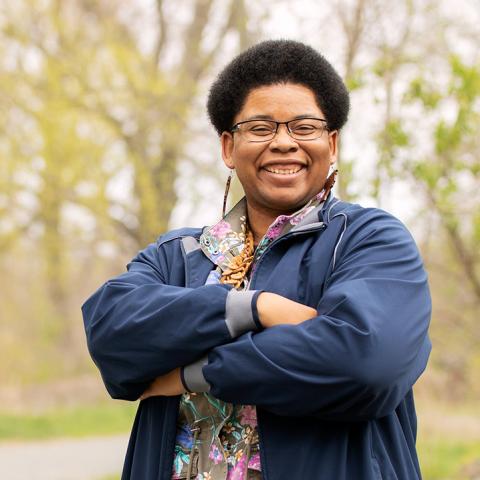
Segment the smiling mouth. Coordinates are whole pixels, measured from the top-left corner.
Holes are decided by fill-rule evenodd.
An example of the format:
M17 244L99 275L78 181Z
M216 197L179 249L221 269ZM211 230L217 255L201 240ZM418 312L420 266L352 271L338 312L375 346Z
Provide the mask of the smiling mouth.
M297 173L303 169L304 168L306 167L298 165L297 166L289 168L280 168L268 167L264 167L265 170L271 173L283 175L289 175Z

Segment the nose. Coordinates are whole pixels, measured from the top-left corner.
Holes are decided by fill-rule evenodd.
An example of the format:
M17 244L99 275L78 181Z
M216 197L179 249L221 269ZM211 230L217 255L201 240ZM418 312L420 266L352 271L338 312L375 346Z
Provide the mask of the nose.
M271 151L289 152L298 150L298 143L289 135L286 124L282 124L278 126L276 134L269 144L269 147Z

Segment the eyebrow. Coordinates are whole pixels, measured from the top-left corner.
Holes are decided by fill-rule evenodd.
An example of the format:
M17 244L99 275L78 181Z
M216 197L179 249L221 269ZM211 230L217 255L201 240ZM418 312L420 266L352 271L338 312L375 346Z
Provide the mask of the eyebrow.
M249 117L242 121L259 120L274 120L272 116L270 115L254 115ZM296 120L306 118L319 118L317 115L313 114L302 114L294 117L290 120Z

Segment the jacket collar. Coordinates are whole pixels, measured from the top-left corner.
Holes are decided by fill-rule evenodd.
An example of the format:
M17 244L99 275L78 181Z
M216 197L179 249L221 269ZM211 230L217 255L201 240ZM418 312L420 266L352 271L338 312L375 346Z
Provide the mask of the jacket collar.
M221 220L212 226L205 228L200 238L200 246L204 254L215 264L223 270L228 268L232 259L241 253L244 247L247 217L247 207L246 200L244 196ZM330 191L327 198L318 204L319 193L299 210L290 215L281 215L272 223L260 244L267 243L273 239L282 236L292 229L299 230L308 229L315 224L322 222L328 207L334 198Z
M214 263L223 270L227 269L232 259L241 253L245 242L246 222L247 206L245 197L243 197L221 220L212 226L205 229L200 237L200 246L204 254Z

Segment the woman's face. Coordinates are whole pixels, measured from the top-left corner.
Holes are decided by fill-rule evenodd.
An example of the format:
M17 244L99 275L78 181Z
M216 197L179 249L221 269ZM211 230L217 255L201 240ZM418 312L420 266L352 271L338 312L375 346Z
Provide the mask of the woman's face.
M221 137L223 159L228 168L235 169L246 194L247 201L251 207L275 214L292 212L301 207L323 188L330 166L336 161L338 132L324 131L320 138L307 141L293 139L288 133L285 125L280 125L276 135L272 140L258 143L246 141L241 132L224 132ZM298 84L287 83L264 86L253 89L248 95L242 110L235 116L234 123L260 117L282 122L291 120L299 116L306 116L324 119L325 116L317 104L313 92L308 87Z

